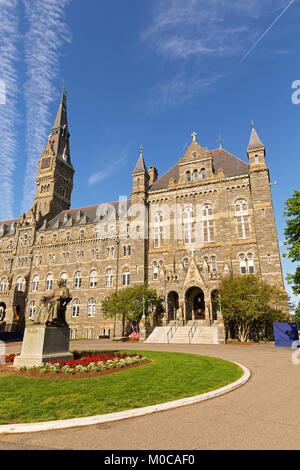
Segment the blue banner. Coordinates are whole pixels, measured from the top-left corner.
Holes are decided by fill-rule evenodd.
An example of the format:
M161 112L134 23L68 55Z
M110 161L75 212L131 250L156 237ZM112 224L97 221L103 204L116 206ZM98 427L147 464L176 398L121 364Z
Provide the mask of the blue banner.
M284 347L295 347L294 342L299 340L298 329L296 323L280 322L274 322L273 325L275 344L275 346Z

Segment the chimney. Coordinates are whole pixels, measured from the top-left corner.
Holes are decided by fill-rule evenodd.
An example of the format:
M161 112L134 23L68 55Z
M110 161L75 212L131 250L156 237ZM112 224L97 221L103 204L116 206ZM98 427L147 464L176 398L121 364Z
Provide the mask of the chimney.
M153 166L149 167L149 174L150 178L149 183L150 186L154 184L154 183L158 178L158 173L157 169Z

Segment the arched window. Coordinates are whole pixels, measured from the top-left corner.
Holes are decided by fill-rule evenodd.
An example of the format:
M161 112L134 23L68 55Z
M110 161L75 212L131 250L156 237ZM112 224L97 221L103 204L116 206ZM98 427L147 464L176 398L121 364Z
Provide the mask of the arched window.
M1 292L2 292L6 291L7 287L7 280L4 276L4 278L2 278L0 284L0 288Z
M57 234L53 234L53 240L52 238L53 242L54 243L55 243L57 239Z
M127 246L127 255L130 256L131 256L131 246Z
M194 170L193 173L193 179L196 183L198 181L199 177L199 175L198 170Z
M80 311L80 300L76 298L75 298L72 303L72 317L79 317Z
M203 236L203 241L206 243L213 242L214 240L214 219L212 206L210 204L206 204L203 208L202 211L202 216Z
M66 241L70 241L71 236L69 231L68 233L67 231L66 236Z
M200 174L201 172L201 178L202 180L206 178L206 172L205 168L202 168Z
M23 241L25 247L27 244L28 239L27 235L24 235L24 240Z
M212 272L216 272L217 270L217 263L216 256L212 255L214 256L211 256L210 261L211 259L211 270Z
M90 298L88 301L88 317L94 317L96 312L96 300L94 298Z
M162 211L156 211L154 215L153 235L154 241L154 248L158 248L163 246L164 242L164 224L163 215Z
M242 253L239 257L240 267L240 271L242 275L246 274L247 271L246 266L246 261L244 253L243 255Z
M188 258L184 258L183 263L184 268L187 269L189 268L189 262Z
M23 279L22 277L18 277L17 280L16 284L17 288L18 291L22 291L23 287Z
M109 267L106 271L106 287L112 287L113 285L113 270L110 268Z
M108 259L110 256L110 248L107 248L106 252L107 256Z
M235 204L235 212L237 224L237 234L239 239L243 239L250 238L251 233L250 230L250 224L248 212L248 205L246 201L244 200L238 200Z
M96 270L92 270L90 274L90 288L95 288L97 285L97 274Z
M36 275L33 277L32 286L32 291L34 292L38 291L39 283L39 277L40 276Z
M78 271L75 273L74 280L74 287L75 289L79 289L81 287L82 283L82 276L80 271Z
M30 303L29 310L29 318L32 319L33 319L35 314L36 308L36 303L35 301L31 301Z
M48 274L46 278L45 287L46 291L50 291L52 288L53 282L53 278L52 274Z
M85 235L85 234L84 230L81 230L80 233L80 239L83 239Z
M254 274L254 264L253 255L252 253L248 253L247 256L247 260L248 270L249 274Z
M183 238L184 244L190 244L195 242L195 237L194 226L195 224L193 216L193 211L192 207L188 207L184 209L183 214Z
M157 263L155 260L153 263L153 280L157 280L158 278L158 268Z
M62 272L60 275L60 278L64 280L65 286L67 283L67 274L66 272Z
M186 182L189 183L191 182L191 173L192 172L188 171L186 173Z
M111 258L114 258L115 250L113 246L111 249Z

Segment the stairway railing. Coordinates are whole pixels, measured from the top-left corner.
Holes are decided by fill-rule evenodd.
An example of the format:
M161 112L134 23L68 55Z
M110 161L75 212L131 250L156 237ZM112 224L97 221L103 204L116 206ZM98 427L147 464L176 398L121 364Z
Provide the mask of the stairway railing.
M175 333L177 329L177 322L176 320L168 331L167 334L167 341L169 344L171 340Z
M197 329L196 325L196 321L194 321L189 331L188 335L189 339L189 343L191 344L192 340Z

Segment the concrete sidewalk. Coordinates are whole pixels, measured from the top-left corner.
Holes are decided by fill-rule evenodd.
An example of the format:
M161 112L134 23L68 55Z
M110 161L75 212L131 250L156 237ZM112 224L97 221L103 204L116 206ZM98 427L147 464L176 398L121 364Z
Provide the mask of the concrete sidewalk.
M251 345L247 346L229 345L194 345L166 344L162 345L123 343L103 343L99 341L71 342L71 349L115 349L176 351L218 357L242 363L251 370L251 379L246 385L226 395L204 402L142 417L129 419L124 421L72 429L19 435L0 435L0 449L92 449L129 450L224 449L300 449L300 408L299 401L300 377L300 365L294 365L291 360L292 353L296 350L285 348L277 348L272 345ZM19 352L16 347L7 352Z

